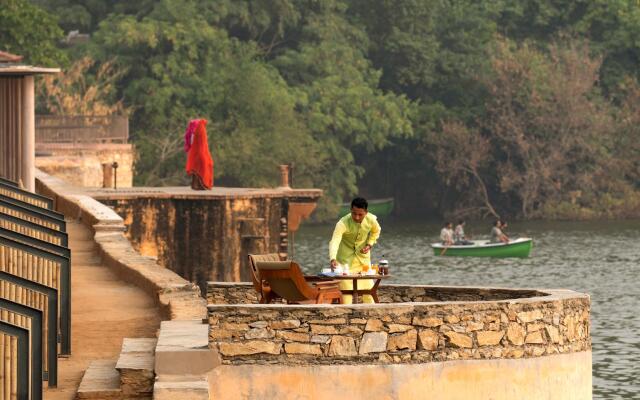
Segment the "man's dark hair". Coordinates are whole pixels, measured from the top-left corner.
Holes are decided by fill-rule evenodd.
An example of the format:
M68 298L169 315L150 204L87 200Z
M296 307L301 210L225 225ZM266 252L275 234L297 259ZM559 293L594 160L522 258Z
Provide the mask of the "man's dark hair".
M351 203L351 208L355 208L354 207L366 210L368 209L368 203L366 199L359 197L357 197L353 199Z
M448 221L444 223L443 227L446 227L450 225L451 223L452 222Z
M466 222L462 219L459 219L458 221L458 225L464 224Z

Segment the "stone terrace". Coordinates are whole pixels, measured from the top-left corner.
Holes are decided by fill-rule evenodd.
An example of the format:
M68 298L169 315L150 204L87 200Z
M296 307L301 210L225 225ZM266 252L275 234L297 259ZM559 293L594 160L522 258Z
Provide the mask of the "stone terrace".
M463 359L491 359L533 357L590 350L590 303L588 295L566 290L523 290L391 285L381 287L379 291L382 303L371 305L315 305L255 304L250 284L209 283L208 295L209 345L220 353L223 364L380 364L419 363Z

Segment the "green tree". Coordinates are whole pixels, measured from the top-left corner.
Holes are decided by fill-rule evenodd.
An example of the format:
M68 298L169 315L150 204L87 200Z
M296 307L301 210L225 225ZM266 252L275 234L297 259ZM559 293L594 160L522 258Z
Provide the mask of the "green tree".
M24 62L41 66L59 67L67 62L66 56L57 46L63 35L62 30L58 27L56 17L26 0L0 0L0 42L3 50L16 54L24 56Z
M216 165L215 176L230 184L258 186L273 185L276 181L278 163L294 162L303 176L314 176L315 166L324 162L323 158L295 111L294 96L276 70L257 58L257 50L253 44L230 39L223 30L209 24L195 1L162 1L146 16L139 21L132 16L114 15L104 20L96 33L92 51L101 61L116 53L116 62L130 67L119 84L126 103L134 107L132 126L140 154L138 184L167 184L185 181L184 166L185 155L182 151L182 134L189 118L204 117L211 121L207 128Z

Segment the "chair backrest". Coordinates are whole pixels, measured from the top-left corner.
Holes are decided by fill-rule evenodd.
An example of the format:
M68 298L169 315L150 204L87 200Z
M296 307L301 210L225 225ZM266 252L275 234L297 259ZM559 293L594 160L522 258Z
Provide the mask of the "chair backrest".
M249 265L252 273L252 281L255 289L260 293L262 292L262 285L259 272L256 265L257 262L261 262L280 261L280 256L276 253L271 253L267 254L248 254L249 261Z
M260 273L260 277L268 283L272 291L279 296L290 302L297 302L316 299L318 295L317 289L314 288L305 281L304 276L298 264L292 261L277 261L265 262L258 261L256 265Z

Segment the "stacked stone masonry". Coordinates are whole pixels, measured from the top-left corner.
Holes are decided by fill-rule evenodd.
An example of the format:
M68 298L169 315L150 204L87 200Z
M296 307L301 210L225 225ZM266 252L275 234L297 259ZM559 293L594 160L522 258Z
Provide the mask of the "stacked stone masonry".
M229 294L227 301L240 301L250 294L245 285L210 283L208 293L209 345L220 353L223 364L358 364L419 363L463 359L489 359L533 357L590 350L590 303L588 295L562 290L552 290L544 292L495 289L453 288L441 288L426 286L397 286L380 288L386 298L432 298L431 302L387 303L368 305L295 305L223 304L222 292Z

